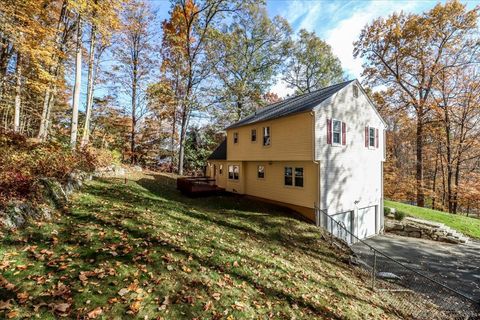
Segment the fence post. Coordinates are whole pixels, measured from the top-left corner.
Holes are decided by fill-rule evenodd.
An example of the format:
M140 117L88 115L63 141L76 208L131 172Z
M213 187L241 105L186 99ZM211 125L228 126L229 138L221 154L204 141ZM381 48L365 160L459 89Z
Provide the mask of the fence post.
M375 290L376 271L377 258L376 254L376 250L372 250L374 251L373 259L374 259L373 263L372 274L372 290Z

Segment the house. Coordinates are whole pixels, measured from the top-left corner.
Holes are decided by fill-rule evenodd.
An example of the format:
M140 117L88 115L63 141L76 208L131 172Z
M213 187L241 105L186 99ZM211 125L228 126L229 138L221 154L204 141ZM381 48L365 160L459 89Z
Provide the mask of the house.
M270 105L226 128L226 140L209 156L206 175L213 178L218 186L230 192L247 195L284 205L297 211L312 221L316 221L326 227L329 218L318 214L323 212L341 222L354 234L363 239L379 233L383 228L383 163L385 159L385 123L357 80L351 80L287 99Z

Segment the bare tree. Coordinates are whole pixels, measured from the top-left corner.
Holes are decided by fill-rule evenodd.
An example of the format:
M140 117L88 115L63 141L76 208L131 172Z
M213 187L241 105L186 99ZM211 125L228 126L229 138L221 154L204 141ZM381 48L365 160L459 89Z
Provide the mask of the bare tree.
M123 86L119 89L130 98L130 107L131 123L130 142L131 164L135 164L137 160L136 153L136 136L139 123L147 112L146 107L146 86L155 67L154 48L152 41L155 35L151 29L155 20L155 16L148 4L142 1L134 1L128 4L121 17L122 25L118 40L118 44L115 48L116 64L114 69L118 74L118 84Z

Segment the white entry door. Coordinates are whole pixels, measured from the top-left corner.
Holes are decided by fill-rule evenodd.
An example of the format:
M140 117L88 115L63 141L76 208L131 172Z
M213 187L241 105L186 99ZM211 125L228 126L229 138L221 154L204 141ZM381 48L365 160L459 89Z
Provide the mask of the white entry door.
M371 206L367 207L358 209L358 213L356 219L356 225L357 237L362 240L366 238L370 237L376 234L376 224L377 206Z

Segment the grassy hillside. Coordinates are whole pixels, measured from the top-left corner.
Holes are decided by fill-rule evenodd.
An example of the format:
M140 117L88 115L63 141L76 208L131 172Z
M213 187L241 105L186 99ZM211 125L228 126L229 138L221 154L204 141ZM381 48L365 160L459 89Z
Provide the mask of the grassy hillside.
M380 319L397 318L400 313L398 298L385 293L372 292L348 264L326 245L319 230L313 226L295 219L277 207L233 196L191 199L181 196L175 189L173 179L162 175L141 175L126 185L121 181L89 181L83 192L75 195L70 211L52 223L37 223L17 232L1 234L0 251L0 317L20 318L36 315L44 320L64 316L71 318L199 319L250 319L254 318L299 319L315 317L329 319Z
M480 219L477 219L457 214L452 214L427 208L422 208L410 205L392 201L385 201L385 206L405 212L409 216L442 223L470 237L476 238L480 238Z

